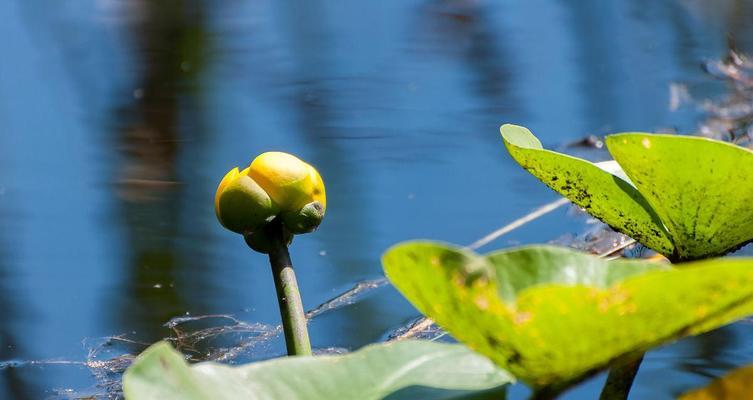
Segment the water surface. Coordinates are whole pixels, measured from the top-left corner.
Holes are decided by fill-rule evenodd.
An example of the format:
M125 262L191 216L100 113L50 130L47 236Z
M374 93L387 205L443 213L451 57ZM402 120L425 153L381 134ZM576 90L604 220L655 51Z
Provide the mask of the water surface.
M328 184L328 216L318 233L297 238L292 249L306 308L312 308L363 280L382 277L379 256L390 245L406 239L429 238L465 244L557 197L510 160L497 133L500 123L511 122L527 125L549 146L558 148L587 136L628 130L693 132L703 115L691 107L669 110L669 84L680 81L701 97L722 95L726 87L704 75L700 63L726 54L728 36L736 37L739 48L751 50L753 3L744 1L540 1L252 1L75 1L9 0L0 2L0 302L0 360L86 360L89 345L82 340L122 334L149 343L171 334L163 324L177 315L231 314L244 321L272 325L278 322L276 299L265 257L247 251L241 239L222 229L215 220L212 200L218 179L232 167L247 164L255 154L269 150L293 152L317 167ZM649 353L637 379L634 398L667 398L721 374L729 367L753 362L750 324L745 322ZM311 332L314 347L354 349L380 339L418 315L392 288L384 287L359 302L314 319ZM21 365L0 369L0 399L34 399L103 390L84 365ZM589 229L583 216L562 209L487 246L487 250L525 243L545 242ZM267 358L284 353L283 341L277 340L247 358ZM569 393L568 398L594 397L601 384L596 379ZM586 151L588 158L605 159L603 152ZM526 389L515 386L512 398L522 397Z

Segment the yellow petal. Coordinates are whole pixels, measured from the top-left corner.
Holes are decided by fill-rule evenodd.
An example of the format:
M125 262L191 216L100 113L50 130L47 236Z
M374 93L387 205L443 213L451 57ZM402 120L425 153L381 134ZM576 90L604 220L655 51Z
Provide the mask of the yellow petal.
M324 184L322 179L320 175L316 169L312 165L306 164L309 170L310 178L312 182L312 191L310 201L317 201L321 204L324 209L326 209L326 192Z
M236 179L239 174L239 168L235 167L225 174L225 175L219 184L216 192L215 199L215 210L217 218L219 219L220 213L220 195L229 184L235 179Z
M307 164L296 157L287 153L277 152L267 152L256 157L250 165L248 174L253 179L265 190L276 204L283 210L298 210L310 201L312 189L312 184Z

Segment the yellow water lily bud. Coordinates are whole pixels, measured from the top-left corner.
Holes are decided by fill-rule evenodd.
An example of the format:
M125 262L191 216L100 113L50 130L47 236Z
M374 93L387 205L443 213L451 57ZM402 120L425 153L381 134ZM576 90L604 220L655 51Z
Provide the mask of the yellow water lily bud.
M265 190L282 211L296 211L313 201L319 201L324 207L326 204L326 197L322 180L319 174L313 167L292 155L280 152L268 152L257 156L250 165L248 175Z
M239 173L238 168L234 168L225 175L218 187L215 198L215 210L218 219L223 226L232 231L239 233L252 232L262 227L276 215L279 210L270 197L248 174L248 169Z
M306 205L300 210L296 212L286 212L281 215L284 226L291 232L295 234L300 234L312 232L319 226L324 216L325 210L321 203L317 200Z

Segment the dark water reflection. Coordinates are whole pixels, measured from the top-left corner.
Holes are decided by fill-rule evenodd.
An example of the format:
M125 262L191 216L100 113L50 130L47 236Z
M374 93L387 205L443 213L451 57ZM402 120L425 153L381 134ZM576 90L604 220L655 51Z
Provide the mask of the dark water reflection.
M180 249L180 240L188 236L199 243L209 227L201 221L191 221L183 218L194 197L190 190L200 186L184 184L194 178L184 176L181 166L182 152L189 141L199 151L203 150L208 132L201 109L202 88L200 83L209 43L202 1L180 1L161 3L144 1L132 3L139 8L139 18L125 23L125 29L131 39L131 55L134 59L135 80L132 87L124 87L120 98L127 100L113 106L112 130L115 134L113 146L121 157L114 170L117 226L121 228L127 251L123 261L125 274L115 289L108 293L108 302L115 304L114 325L121 331L135 330L141 340L149 342L166 335L161 325L170 318L195 308L199 293L207 297L214 297L205 284L203 292L193 293L180 281L188 265L205 265L208 254L200 247L188 251ZM207 270L194 271L193 278L206 283ZM202 157L200 152L191 157Z
M668 110L669 83L686 82L699 96L720 94L725 88L702 74L699 61L724 55L727 34L750 52L752 5L747 1L533 1L510 3L475 1L292 2L175 0L166 2L109 0L65 2L8 0L0 3L0 227L0 360L85 359L81 339L125 333L148 343L170 333L161 325L173 316L223 313L271 325L277 321L274 291L264 256L249 253L240 239L221 229L214 219L212 198L217 180L231 167L247 163L254 154L274 149L295 153L317 166L327 182L330 210L319 233L298 238L293 249L306 307L310 309L363 279L380 277L379 254L396 241L424 237L466 244L555 197L506 158L496 129L507 120L528 125L552 146L614 131L668 129L692 133L699 117L693 109ZM753 361L750 324L740 323L709 335L684 341L650 354L637 380L636 398L669 397L733 366ZM355 348L376 340L415 316L413 309L389 287L362 301L312 322L314 346ZM95 383L85 367L25 367L0 369L0 399L43 398L66 388L80 390ZM489 247L545 241L584 230L584 221L562 211L513 233ZM592 397L600 383L593 381L574 391L571 398ZM278 343L260 358L283 352L282 342Z

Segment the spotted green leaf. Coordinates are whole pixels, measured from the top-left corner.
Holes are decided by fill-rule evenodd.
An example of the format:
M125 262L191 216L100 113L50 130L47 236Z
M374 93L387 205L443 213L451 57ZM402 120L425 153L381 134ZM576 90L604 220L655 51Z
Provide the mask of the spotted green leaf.
M672 254L674 247L663 225L642 194L636 189L619 168L612 167L609 171L585 160L544 149L538 139L525 127L507 124L501 127L501 133L508 151L517 163L548 186L616 230L622 232L643 244L663 254Z
M124 375L124 391L126 399L139 400L230 400L241 399L256 400L307 400L356 399L371 400L400 397L401 389L412 390L413 395L420 388L444 389L423 392L419 397L427 399L490 398L500 399L504 394L504 385L514 380L509 373L498 368L489 360L458 344L444 344L425 341L402 341L389 344L374 344L347 355L302 356L281 358L237 367L205 362L190 367L182 356L167 343L162 342L152 346L139 356Z
M676 259L687 260L705 258L726 254L753 239L753 151L731 144L706 138L659 134L627 133L608 136L606 142L610 152L646 199L666 227L676 247Z
M689 263L674 269L669 264L644 261L609 261L566 249L547 246L528 247L480 255L459 247L433 242L408 242L391 248L383 256L384 269L390 281L418 310L435 321L460 341L482 354L530 385L543 387L571 382L602 370L614 362L622 362L651 348L684 336L704 332L753 313L753 259L729 258Z

